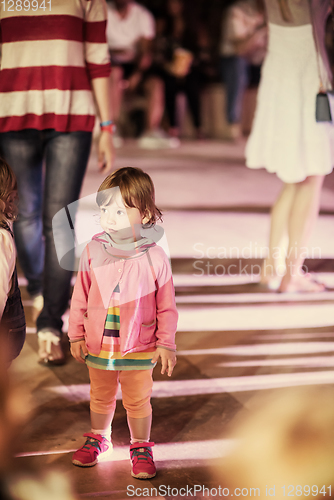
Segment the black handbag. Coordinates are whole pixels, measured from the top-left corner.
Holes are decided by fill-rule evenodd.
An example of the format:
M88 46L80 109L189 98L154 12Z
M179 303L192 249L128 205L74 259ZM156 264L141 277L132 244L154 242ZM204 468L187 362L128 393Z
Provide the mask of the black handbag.
M313 36L315 45L317 61L318 72L319 78L319 91L316 97L316 101L315 114L316 122L328 122L333 123L334 119L334 90L326 90L324 86L323 81L321 74L321 67L320 62L321 58L317 36L313 22L312 21ZM332 20L333 30L334 28L334 24L333 1L331 10Z
M324 91L320 92L316 95L316 122L333 122L334 108L334 91Z

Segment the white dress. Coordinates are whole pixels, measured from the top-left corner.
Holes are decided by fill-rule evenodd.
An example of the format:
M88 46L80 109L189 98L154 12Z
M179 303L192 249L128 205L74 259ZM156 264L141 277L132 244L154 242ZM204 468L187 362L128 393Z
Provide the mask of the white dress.
M263 66L257 101L257 105L252 130L246 148L246 165L251 168L264 168L276 174L284 183L297 183L312 175L325 175L331 172L334 161L334 125L327 123L316 123L315 118L315 107L316 95L319 89L319 75L316 52L311 24L289 27L269 23L269 38L268 51ZM320 61L322 77L323 73L322 61Z

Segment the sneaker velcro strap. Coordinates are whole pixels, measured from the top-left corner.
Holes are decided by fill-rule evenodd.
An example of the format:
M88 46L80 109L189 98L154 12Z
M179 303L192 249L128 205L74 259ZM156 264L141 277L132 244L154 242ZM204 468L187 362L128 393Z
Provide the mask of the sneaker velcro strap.
M137 442L135 443L130 445L130 450L141 448L149 448L153 447L155 443L153 442Z
M102 443L103 439L103 436L102 436L98 434L90 433L86 433L82 436L98 441L100 443Z

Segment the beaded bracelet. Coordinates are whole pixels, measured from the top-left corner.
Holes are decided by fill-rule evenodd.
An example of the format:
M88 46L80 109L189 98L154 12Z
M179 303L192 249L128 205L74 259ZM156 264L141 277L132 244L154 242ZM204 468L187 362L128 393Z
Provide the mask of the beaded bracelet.
M103 126L107 126L114 123L113 120L106 120L108 121L104 121L100 122L100 126L102 127Z
M113 121L114 120L109 120L100 123L100 127L101 131L107 131L112 134L115 132L116 127Z

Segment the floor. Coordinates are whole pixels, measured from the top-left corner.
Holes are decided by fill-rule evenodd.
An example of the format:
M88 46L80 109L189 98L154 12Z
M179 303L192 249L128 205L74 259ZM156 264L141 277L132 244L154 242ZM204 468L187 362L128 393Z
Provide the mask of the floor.
M37 364L37 343L30 302L26 294L22 275L20 279L28 325L27 341L20 356L11 367L12 376L30 396L34 415L23 430L16 458L17 467L30 466L45 470L56 467L71 481L77 498L94 498L116 500L145 496L152 498L216 497L220 480L212 472L212 465L229 451L231 444L227 430L241 410L250 410L255 396L261 393L272 393L281 388L306 385L332 386L334 379L334 338L333 315L334 289L334 249L332 240L334 216L334 177L329 175L322 192L321 213L308 248L306 266L328 286L328 291L316 294L286 294L266 293L257 286L259 266L265 254L269 227L269 210L282 185L276 177L262 170L250 171L244 165L244 142L236 144L210 141L184 142L179 149L145 151L138 149L134 141L128 141L117 153L116 167L132 165L142 168L150 174L155 184L157 205L163 209L165 234L163 245L171 259L180 318L177 331L178 362L171 379L161 375L157 367L154 374L152 439L155 443L154 452L158 473L154 479L147 481L134 480L129 473L129 434L119 394L113 428L114 451L110 458L87 470L71 465L71 453L83 443L82 433L89 431L89 385L87 370L68 355L66 366L49 368ZM82 192L77 220L77 255L93 233L100 231L92 196L104 178L97 172L96 157L93 149Z

